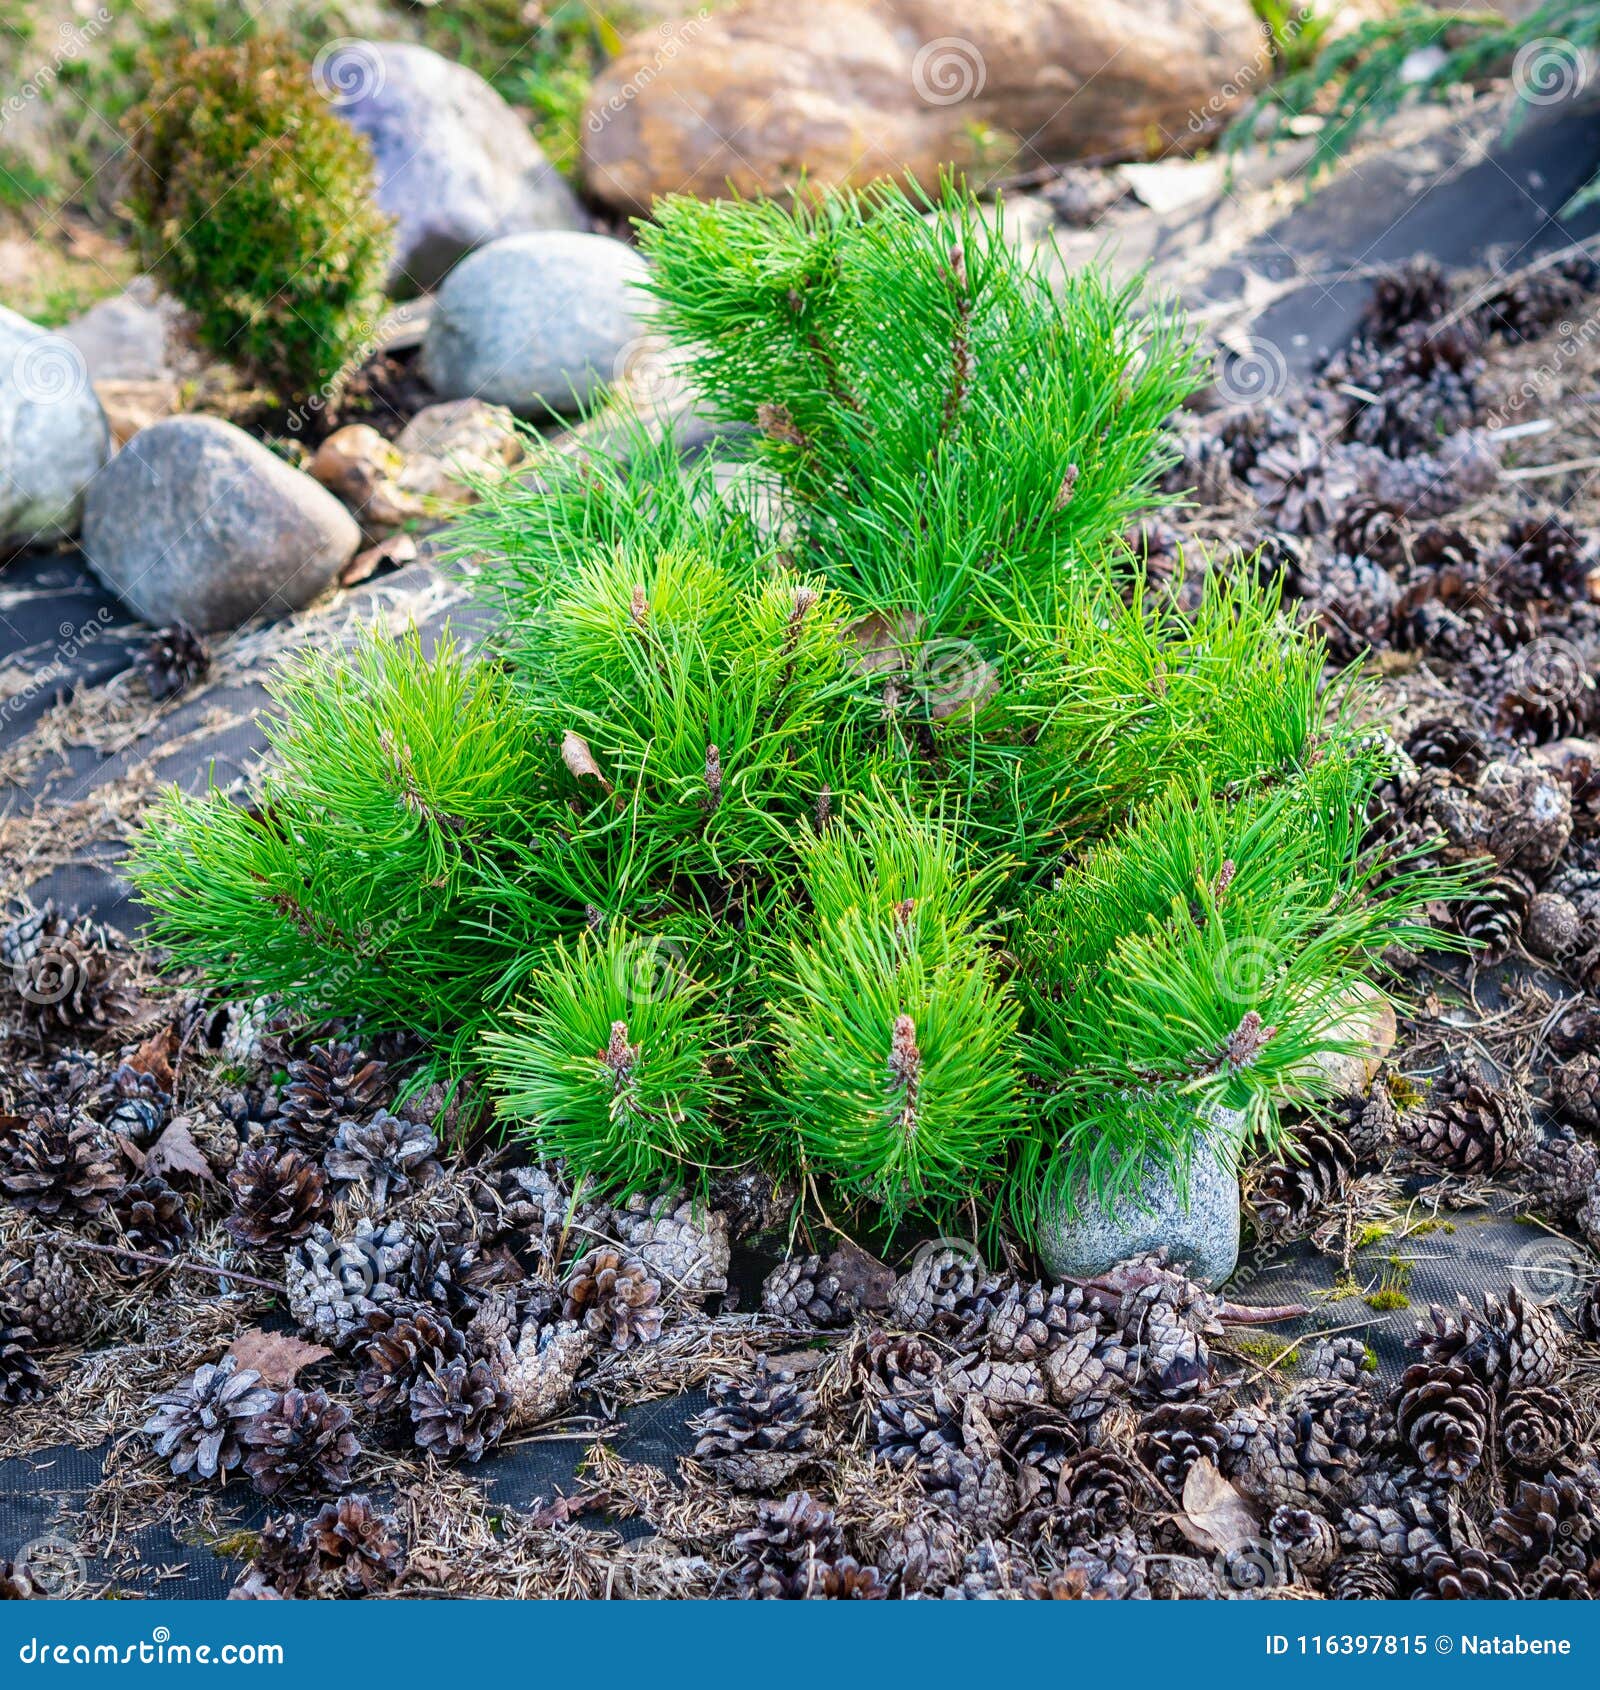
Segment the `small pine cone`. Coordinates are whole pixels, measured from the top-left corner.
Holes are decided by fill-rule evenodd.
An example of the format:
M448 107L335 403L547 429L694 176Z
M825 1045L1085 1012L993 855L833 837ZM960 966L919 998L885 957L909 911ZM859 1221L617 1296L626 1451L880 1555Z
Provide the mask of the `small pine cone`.
M1054 1497L1064 1466L1082 1450L1083 1440L1078 1428L1056 1409L1046 1407L1024 1410L1001 1428L1001 1446L1015 1465L1021 1503L1024 1510L1031 1508L1040 1497Z
M1173 1497L1180 1497L1190 1470L1201 1459L1217 1461L1225 1442L1225 1433L1210 1405L1201 1402L1161 1404L1140 1421L1136 1448L1140 1459Z
M325 1391L290 1388L273 1404L246 1424L241 1436L248 1451L244 1465L258 1493L269 1498L287 1489L305 1486L340 1490L350 1482L352 1464L362 1451L347 1409L331 1400Z
M945 1387L952 1399L964 1404L968 1399L975 1400L990 1421L998 1424L1028 1409L1043 1407L1049 1398L1046 1383L1039 1366L1023 1361L996 1361L983 1357L976 1357L948 1370L944 1376Z
M68 1255L42 1243L36 1246L30 1259L10 1259L0 1270L0 1319L9 1325L27 1328L40 1348L49 1348L72 1343L83 1334L91 1315L87 1299L87 1283Z
M780 1227L795 1202L796 1192L759 1167L747 1166L713 1177L709 1192L709 1205L725 1217L730 1242L737 1242L758 1233L772 1231Z
M137 1070L127 1063L120 1063L99 1089L95 1107L103 1113L103 1123L108 1133L121 1135L139 1144L149 1143L159 1134L165 1123L172 1099L155 1075Z
M94 1121L67 1106L39 1111L26 1121L13 1117L0 1117L0 1192L17 1207L50 1220L86 1218L102 1215L123 1184L114 1149Z
M993 1443L978 1439L959 1445L940 1444L920 1471L924 1489L930 1500L966 1530L975 1534L1003 1533L1017 1513L1017 1493L999 1450Z
M437 1373L466 1353L466 1339L444 1314L425 1306L408 1305L402 1308L386 1308L368 1313L355 1346L362 1365L356 1381L358 1392L376 1415L393 1415L408 1411L412 1388L430 1373Z
M9 1406L38 1400L46 1394L47 1387L34 1359L35 1338L31 1331L0 1317L0 1406Z
M210 653L199 635L181 620L154 633L144 648L138 664L152 699L159 702L178 695L207 675L211 662Z
M1406 754L1420 767L1444 770L1466 785L1472 785L1492 757L1492 749L1488 737L1471 724L1455 718L1429 718L1414 728L1405 741Z
M575 1322L563 1321L543 1328L530 1321L523 1329L506 1376L511 1395L511 1424L516 1429L538 1424L563 1412L573 1400L578 1375L595 1350L595 1335Z
M1578 596L1587 571L1589 548L1584 536L1558 515L1518 517L1508 528L1504 535L1502 573L1517 584L1526 598L1558 599Z
M314 1045L307 1057L291 1061L279 1115L272 1123L272 1134L282 1143L317 1158L327 1150L342 1119L361 1119L375 1112L389 1092L385 1063L368 1057L354 1044Z
M1327 1519L1310 1510L1279 1507L1267 1522L1271 1541L1302 1580L1317 1579L1332 1566L1339 1553L1339 1534Z
M372 1212L380 1212L401 1196L431 1184L443 1174L436 1155L438 1143L428 1127L381 1109L365 1120L346 1118L339 1123L322 1163L328 1177L350 1191L358 1192Z
M1600 1003L1590 997L1565 1002L1550 1024L1547 1036L1552 1053L1559 1058L1566 1059L1600 1048Z
M162 1255L172 1255L193 1235L193 1219L183 1198L158 1176L151 1175L126 1184L113 1200L112 1211L129 1245L143 1252Z
M367 1496L357 1494L328 1503L304 1527L303 1542L314 1557L317 1573L333 1582L343 1596L355 1598L394 1586L405 1569L407 1554L389 1522L376 1512Z
M1310 1343L1302 1353L1301 1371L1306 1378L1349 1384L1360 1383L1371 1374L1374 1364L1368 1348L1359 1339L1348 1336L1335 1336Z
M1357 483L1340 454L1325 451L1312 433L1303 430L1293 442L1273 446L1261 454L1247 480L1265 515L1278 527L1292 534L1318 535L1327 532L1338 510L1356 493Z
M281 1251L306 1238L316 1226L326 1222L332 1213L322 1168L298 1151L265 1143L242 1151L228 1178L234 1206L226 1224L231 1235L241 1247Z
M141 1431L152 1439L156 1454L167 1460L174 1475L195 1480L212 1479L239 1466L244 1458L249 1422L275 1405L275 1393L261 1385L259 1373L249 1369L239 1370L231 1355L218 1363L203 1365L182 1384L160 1397Z
M1084 1319L1078 1310L1082 1300L1079 1292L1070 1293L1058 1285L1047 1288L1037 1281L1031 1285L1009 1284L997 1300L985 1338L990 1356L998 1360L1038 1361L1067 1340Z
M1435 322L1450 310L1452 299L1451 284L1436 260L1427 255L1418 255L1382 272L1374 281L1373 289L1358 326L1359 335L1379 348L1395 344L1403 329L1417 324L1426 325Z
M1279 1154L1253 1171L1249 1193L1258 1235L1264 1240L1282 1240L1300 1236L1319 1214L1340 1201L1355 1177L1356 1154L1340 1132L1313 1119L1288 1137Z
M1553 1558L1547 1558L1518 1580L1518 1594L1524 1600L1594 1600L1594 1594L1588 1577L1583 1571L1563 1565Z
M1393 1141L1397 1130L1398 1114L1388 1085L1380 1078L1367 1097L1355 1094L1340 1100L1334 1107L1335 1125L1358 1161L1369 1161L1380 1157Z
M85 918L60 912L48 901L42 910L26 912L0 933L0 966L8 972L26 1019L42 1030L97 1033L132 1014L137 998L124 979L129 961L104 928Z
M1339 513L1330 531L1329 544L1335 553L1364 557L1386 568L1396 568L1404 561L1407 527L1404 517L1369 500L1357 498L1349 502Z
M868 1334L852 1356L855 1370L865 1389L875 1397L888 1395L913 1396L927 1393L942 1376L944 1367L943 1358L931 1343L917 1335L893 1335L875 1331Z
M1335 1562L1329 1571L1327 1582L1328 1595L1335 1600L1395 1600L1399 1594L1398 1582L1390 1565L1379 1556L1368 1554L1345 1555Z
M1516 868L1536 878L1544 875L1559 861L1571 838L1573 823L1571 790L1562 778L1536 761L1521 756L1491 761L1479 778L1474 795L1492 817L1487 847L1504 868Z
M675 1200L671 1194L652 1202L637 1194L619 1215L615 1235L620 1243L675 1295L695 1300L722 1294L727 1289L730 1247L726 1217L697 1200Z
M1562 1455L1578 1445L1578 1423L1575 1409L1565 1395L1545 1387L1531 1386L1510 1392L1500 1410L1499 1427L1502 1448L1508 1461L1529 1474L1544 1475L1557 1465Z
M1582 1208L1590 1191L1600 1182L1600 1155L1591 1143L1577 1138L1570 1127L1562 1127L1536 1142L1523 1153L1517 1173L1518 1185L1528 1196L1534 1209L1556 1221L1571 1222Z
M1431 1364L1465 1367L1490 1390L1502 1394L1523 1386L1550 1384L1563 1363L1565 1340L1559 1320L1550 1308L1527 1299L1514 1286L1503 1300L1491 1293L1485 1297L1481 1315L1462 1297L1453 1316L1433 1305L1412 1343Z
M660 1306L661 1286L643 1262L604 1245L586 1254L574 1264L567 1287L562 1319L577 1321L620 1352L642 1342L651 1342L660 1336L663 1314Z
M765 1356L759 1358L755 1375L748 1383L727 1380L710 1385L711 1410L697 1423L696 1459L705 1462L718 1477L741 1490L776 1489L816 1458L818 1404L814 1393L798 1385L792 1372L771 1368Z
M1367 1502L1345 1511L1341 1523L1341 1538L1350 1549L1381 1559L1414 1574L1424 1562L1455 1540L1449 1516L1426 1490L1411 1490L1384 1502Z
M1550 1073L1552 1099L1558 1109L1569 1119L1593 1131L1600 1131L1600 1054L1587 1052L1555 1066Z
M462 1356L446 1363L442 1368L427 1370L409 1392L409 1408L415 1441L420 1449L440 1460L464 1459L475 1464L501 1436L510 1422L511 1396L504 1373L493 1361Z
M1152 1499L1147 1480L1139 1468L1125 1457L1109 1449L1089 1447L1065 1465L1059 1482L1056 1500L1057 1516L1050 1524L1050 1533L1064 1543L1082 1542L1124 1529Z
M1371 447L1353 443L1337 449L1341 469L1353 478L1359 492L1373 501L1419 520L1440 517L1493 490L1499 483L1502 445L1490 435L1478 429L1465 429L1443 441L1437 452L1396 460Z
M950 1245L920 1250L908 1270L897 1279L890 1294L889 1311L895 1320L905 1327L965 1341L984 1329L1005 1287L999 1276L991 1275L975 1251Z
M1565 896L1545 891L1529 899L1522 932L1524 946L1531 955L1566 966L1584 949L1588 937L1584 924L1575 907Z
M406 1300L414 1291L413 1263L417 1241L396 1224L381 1228L362 1219L350 1235L338 1238L320 1224L289 1252L285 1266L285 1282L291 1316L309 1337L338 1349L346 1346L362 1333L367 1317L376 1310Z
M1514 1571L1509 1565L1479 1548L1469 1546L1453 1551L1441 1551L1424 1561L1412 1599L1481 1600L1516 1600L1520 1594Z
M1524 1480L1517 1483L1514 1495L1495 1511L1485 1534L1496 1553L1519 1565L1532 1565L1549 1558L1585 1569L1600 1550L1600 1512L1592 1489L1571 1477L1558 1477L1539 1482Z
M1316 1379L1298 1387L1276 1410L1238 1408L1223 1427L1228 1441L1223 1468L1245 1494L1265 1507L1305 1507L1319 1500L1338 1496L1349 1487L1377 1436L1376 1416L1371 1398L1363 1388Z
M880 1558L885 1564L899 1568L900 1589L904 1595L940 1590L958 1575L962 1562L961 1536L954 1522L935 1509L922 1509L889 1537L882 1547Z
M1396 1430L1403 1444L1414 1453L1423 1471L1432 1478L1458 1483L1481 1465L1488 1429L1490 1402L1486 1392L1465 1368L1420 1364L1407 1369L1397 1388L1395 1399Z
M1486 966L1493 966L1505 960L1521 941L1533 893L1531 881L1514 871L1494 875L1484 887L1458 904L1454 912L1458 931L1473 945L1477 961Z
M1156 1304L1149 1311L1143 1325L1143 1342L1130 1351L1133 1369L1131 1382L1142 1395L1170 1401L1188 1400L1204 1393L1211 1385L1211 1361L1209 1349L1202 1335L1183 1320L1174 1317L1166 1305Z
M870 1425L875 1454L893 1467L902 1468L929 1461L939 1448L959 1444L961 1437L961 1414L955 1401L938 1388L928 1392L889 1395L873 1404Z
M1135 1359L1116 1337L1102 1337L1094 1322L1085 1318L1079 1330L1049 1353L1043 1365L1052 1400L1076 1418L1096 1417L1103 1412L1107 1399L1124 1387L1135 1371Z
M1525 1097L1515 1088L1496 1088L1473 1080L1457 1094L1431 1100L1427 1108L1406 1113L1399 1121L1399 1135L1405 1146L1419 1156L1467 1174L1493 1174L1515 1164L1535 1136Z
M1497 728L1515 743L1535 746L1583 734L1594 712L1594 685L1581 654L1556 642L1540 641L1517 649L1502 664L1494 685Z
M781 1318L803 1321L822 1328L849 1326L863 1307L859 1275L853 1274L842 1252L836 1251L826 1258L813 1254L782 1263L767 1276L762 1289L762 1310Z

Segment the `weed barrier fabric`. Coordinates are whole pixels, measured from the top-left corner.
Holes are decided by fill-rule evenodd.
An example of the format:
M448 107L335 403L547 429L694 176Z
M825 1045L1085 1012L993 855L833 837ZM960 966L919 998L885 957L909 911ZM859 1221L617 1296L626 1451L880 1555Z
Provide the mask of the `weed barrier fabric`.
M541 1680L581 1683L593 1678L599 1653L667 1690L704 1685L717 1651L743 1651L764 1690L815 1685L821 1648L841 1658L888 1651L896 1682L938 1686L991 1678L1003 1647L1006 1669L1047 1684L1180 1682L1204 1690L1294 1685L1433 1686L1590 1683L1600 1650L1600 1608L1580 1603L1515 1606L1480 1604L1222 1602L1146 1604L1134 1636L1119 1603L944 1605L943 1615L897 1603L722 1603L712 1613L682 1602L608 1614L599 1639L593 1614L569 1604L424 1602L191 1607L161 1601L135 1605L6 1604L0 1611L0 1659L8 1682L229 1682L292 1686L331 1678L331 1665L348 1661L364 1682L425 1682L435 1673L458 1678L466 1661L474 1677L522 1668L533 1657ZM857 1685L868 1673L825 1668L829 1683Z

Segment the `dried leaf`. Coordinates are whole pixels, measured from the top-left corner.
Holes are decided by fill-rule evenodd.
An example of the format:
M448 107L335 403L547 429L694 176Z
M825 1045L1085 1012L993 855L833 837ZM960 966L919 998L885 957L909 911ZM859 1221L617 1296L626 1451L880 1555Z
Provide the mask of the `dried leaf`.
M539 1529L549 1529L555 1526L568 1524L588 1514L601 1511L610 1506L612 1499L609 1491L601 1489L574 1496L557 1495L555 1501L529 1515L529 1524Z
M128 1060L128 1066L138 1072L150 1074L165 1091L171 1092L174 1081L174 1070L172 1060L178 1050L178 1036L176 1027L170 1024L160 1032L145 1040Z
M569 730L564 735L561 751L564 763L575 778L594 778L608 795L613 792L612 784L605 778L586 741L583 737Z
M240 1369L251 1369L258 1373L264 1383L278 1389L288 1389L302 1370L330 1356L334 1352L320 1345L309 1343L290 1332L269 1332L256 1326L241 1333L227 1352L235 1359Z
M1191 1467L1185 1480L1182 1496L1182 1508L1176 1522L1186 1538L1199 1548L1215 1553L1238 1549L1260 1540L1262 1529L1240 1492L1220 1472L1212 1460L1202 1456Z
M145 1173L165 1175L170 1173L191 1175L204 1179L212 1178L211 1166L193 1140L186 1118L180 1117L169 1124L148 1152L145 1162Z

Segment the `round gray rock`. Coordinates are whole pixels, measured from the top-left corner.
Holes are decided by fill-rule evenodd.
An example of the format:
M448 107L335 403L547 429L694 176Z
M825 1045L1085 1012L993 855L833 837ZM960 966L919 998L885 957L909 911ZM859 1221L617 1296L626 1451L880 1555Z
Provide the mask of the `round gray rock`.
M648 274L644 260L622 243L596 235L554 232L507 237L464 259L441 286L421 356L422 375L443 399L478 397L527 417L579 410L626 366L626 350L641 334L637 315L646 302L636 285Z
M0 306L0 550L51 542L76 533L81 517L84 489L105 463L110 451L110 431L81 353L71 342Z
M327 589L360 545L360 531L347 510L312 478L294 469L231 424L210 417L186 416L162 420L136 434L96 479L85 500L82 544L89 563L100 579L146 621L163 626L179 619L202 631L233 629L255 616L276 617L301 607Z
M1106 1209L1080 1188L1073 1203L1041 1215L1038 1241L1040 1257L1049 1274L1055 1279L1092 1277L1130 1257L1165 1246L1172 1261L1184 1264L1196 1279L1211 1286L1226 1280L1237 1265L1240 1230L1240 1186L1237 1171L1237 1136L1244 1117L1216 1110L1210 1137L1197 1145L1184 1190L1167 1170L1147 1164L1138 1196Z
M397 220L389 286L398 296L434 287L464 255L505 235L548 229L583 229L588 223L575 195L548 160L516 113L478 74L419 45L346 39L316 60L315 80L341 117L370 140L374 156L378 203Z

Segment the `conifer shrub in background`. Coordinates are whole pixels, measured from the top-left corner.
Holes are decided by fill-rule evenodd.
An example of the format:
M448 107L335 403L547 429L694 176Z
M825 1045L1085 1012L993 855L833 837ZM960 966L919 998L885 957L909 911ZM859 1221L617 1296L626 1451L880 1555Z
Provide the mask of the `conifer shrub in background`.
M280 38L262 37L238 44L188 50L158 67L152 92L125 120L131 163L127 200L147 263L193 313L201 340L287 398L302 398L330 382L369 339L383 309L390 222L375 204L370 144L334 114L313 85L310 66Z
M1329 1084L1313 1058L1349 1048L1352 996L1380 977L1384 946L1444 944L1420 908L1460 886L1422 860L1379 862L1362 842L1367 799L1390 767L1356 678L1325 679L1323 645L1247 573L1210 581L1192 613L1145 586L1120 536L1169 462L1164 422L1196 382L1182 322L1137 291L1022 257L952 188L931 208L891 189L799 206L668 201L643 232L659 326L681 344L707 409L748 429L735 479L636 426L613 453L543 451L532 475L490 489L460 536L500 617L489 658L368 643L343 681L331 661L286 683L259 805L174 795L144 833L133 872L177 961L204 966L220 986L432 1033L441 1066L483 1065L509 1128L612 1192L683 1182L751 1156L799 1171L812 1194L889 1218L946 1218L976 1198L1029 1232L1042 1197L1129 1191L1149 1159L1182 1172L1196 1151L1209 1105L1241 1110L1254 1143L1275 1142L1278 1106Z

